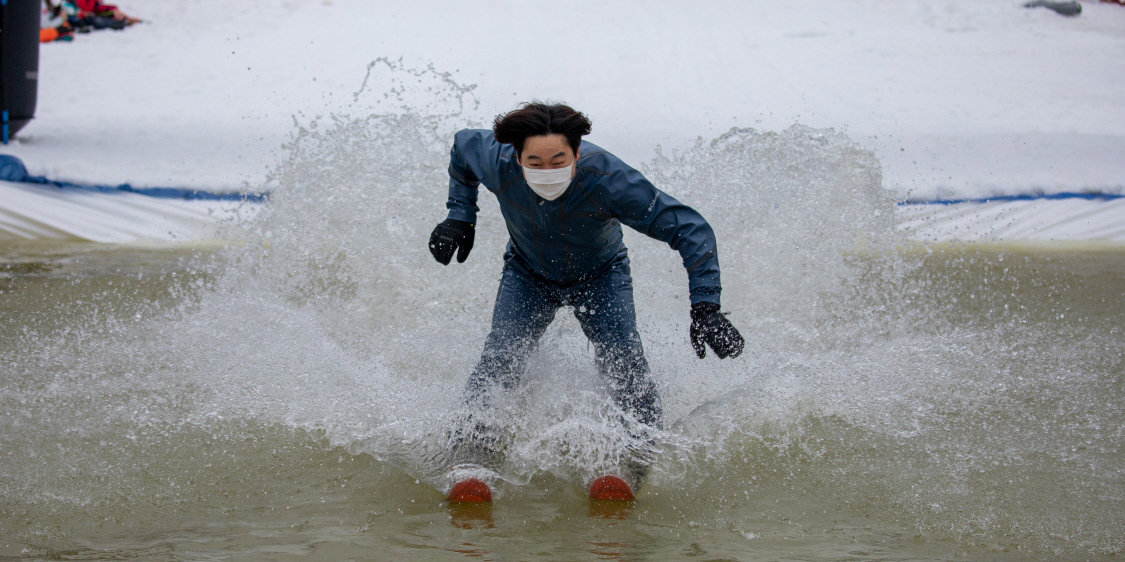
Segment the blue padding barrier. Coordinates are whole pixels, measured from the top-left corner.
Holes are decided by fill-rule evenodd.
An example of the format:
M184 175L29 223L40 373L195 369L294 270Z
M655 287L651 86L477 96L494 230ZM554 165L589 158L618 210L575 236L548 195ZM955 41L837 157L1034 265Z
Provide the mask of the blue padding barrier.
M183 188L166 188L160 187L138 188L125 184L115 186L97 185L86 185L50 180L44 177L30 175L21 160L13 156L0 154L0 181L28 183L53 186L62 189L72 189L104 193L125 192L160 198L193 200L265 202L269 199L269 192L256 194L236 193L215 193L199 190Z
M906 200L897 202L898 206L913 205L950 205L966 203L981 203L1000 202L1046 200L1080 199L1089 200L1113 200L1125 198L1125 195L1098 193L1061 192L1054 194L995 196L984 198L951 199L922 201Z

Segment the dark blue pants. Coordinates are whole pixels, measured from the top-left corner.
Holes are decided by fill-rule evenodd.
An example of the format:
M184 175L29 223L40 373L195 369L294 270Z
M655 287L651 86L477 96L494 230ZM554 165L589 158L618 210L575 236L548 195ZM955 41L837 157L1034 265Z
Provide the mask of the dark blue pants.
M495 304L491 329L479 363L470 376L464 392L464 403L470 413L454 430L454 463L494 464L500 453L495 431L481 423L497 393L513 388L519 382L528 358L560 307L571 306L585 334L593 344L596 364L618 406L637 421L656 428L663 425L659 397L651 378L637 329L628 256L623 253L599 270L571 285L562 286L536 275L517 257L508 255Z

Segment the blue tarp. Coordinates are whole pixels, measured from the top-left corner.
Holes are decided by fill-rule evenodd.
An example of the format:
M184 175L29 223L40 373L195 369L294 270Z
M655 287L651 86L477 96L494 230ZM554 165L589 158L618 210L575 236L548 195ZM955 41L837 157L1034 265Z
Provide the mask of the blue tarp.
M226 201L241 201L262 202L268 200L270 193L214 193L196 189L156 187L137 188L127 184L113 186L105 185L88 185L50 180L42 176L33 176L28 173L23 163L19 158L9 155L0 154L0 181L39 184L64 189L73 189L105 193L128 192L152 197L172 199Z

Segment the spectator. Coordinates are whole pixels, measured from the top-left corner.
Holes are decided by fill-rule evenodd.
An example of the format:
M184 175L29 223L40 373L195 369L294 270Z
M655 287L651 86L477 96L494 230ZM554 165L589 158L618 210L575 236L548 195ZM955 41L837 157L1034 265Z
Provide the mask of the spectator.
M127 15L114 5L103 4L98 0L61 0L57 5L50 0L44 0L46 7L45 14L55 18L63 18L68 26L73 30L86 33L92 29L123 29L127 26L142 21ZM51 32L41 32L41 40L46 36Z
M81 14L89 14L95 17L110 18L116 21L125 23L125 25L131 25L142 20L128 16L115 5L104 4L99 0L73 0L73 4L77 7ZM67 4L67 0L63 1Z
M65 15L60 6L55 6L51 4L50 0L46 0L46 6L41 15L40 43L45 43L55 41L69 41L73 40L73 30L70 26Z

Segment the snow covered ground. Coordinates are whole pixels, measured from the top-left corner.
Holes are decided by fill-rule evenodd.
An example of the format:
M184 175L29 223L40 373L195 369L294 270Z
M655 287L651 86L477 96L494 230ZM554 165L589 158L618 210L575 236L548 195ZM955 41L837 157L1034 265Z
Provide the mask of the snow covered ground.
M925 242L957 241L1013 241L1038 242L1059 241L1108 242L1117 245L1125 241L1125 198L1087 200L1079 198L1048 200L1003 200L949 204L903 205L898 208L899 227L913 239Z
M113 244L196 243L202 240L222 240L238 237L241 233L239 226L245 219L255 216L261 203L215 200L190 200L156 197L135 193L123 192L110 194L84 190L62 190L47 185L0 182L0 240L77 240Z
M464 118L482 122L531 98L565 101L590 115L595 127L591 139L636 164L653 158L655 146L674 149L717 136L735 126L779 131L794 123L841 130L874 151L883 165L884 185L902 199L924 200L1067 191L1125 194L1125 6L1085 0L1081 17L1067 18L1042 8L1025 9L1020 0L937 2L930 0L742 0L705 3L577 0L570 3L418 0L408 3L374 3L362 0L201 0L188 4L151 0L121 0L122 9L149 22L120 32L98 32L42 46L37 118L2 152L21 157L31 173L76 182L198 188L218 191L255 190L283 155L282 147L300 124L333 112L359 116L397 104L374 95L386 65L376 64L365 87L371 61L399 61L404 68L435 68L460 85L474 85ZM421 113L427 101L410 100Z

